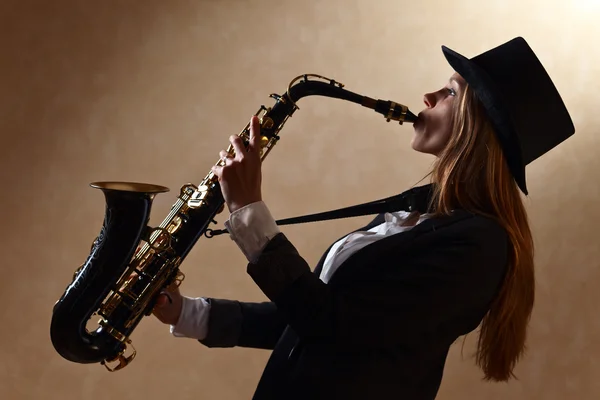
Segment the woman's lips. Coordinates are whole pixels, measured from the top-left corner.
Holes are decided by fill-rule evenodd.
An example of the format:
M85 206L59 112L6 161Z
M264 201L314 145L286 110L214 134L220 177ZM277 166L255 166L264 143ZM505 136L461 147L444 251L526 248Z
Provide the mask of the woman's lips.
M417 118L413 124L414 128L415 127L421 123L422 119L422 113L419 113L417 116Z

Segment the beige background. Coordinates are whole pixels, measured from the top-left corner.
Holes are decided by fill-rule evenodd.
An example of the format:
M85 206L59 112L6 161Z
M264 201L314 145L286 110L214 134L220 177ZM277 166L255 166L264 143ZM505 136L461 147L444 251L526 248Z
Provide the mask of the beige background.
M74 365L57 356L49 339L50 311L84 258L102 223L104 198L87 183L98 180L133 180L168 185L172 191L156 198L151 223L156 224L164 218L182 183L198 183L228 144L228 136L239 132L260 104L271 105L270 93L281 93L293 77L305 73L319 73L338 80L357 93L404 103L416 112L422 108L422 93L439 88L452 72L439 51L443 43L470 57L521 34L537 52L560 89L577 127L576 136L528 168L529 207L537 248L537 301L532 323L527 357L516 370L521 380L505 384L484 384L471 358L475 334L453 345L439 399L596 399L600 397L600 278L596 199L600 193L598 180L600 57L598 49L600 6L598 1L517 0L397 1L387 0L221 1L2 1L0 5L0 131L2 135L2 255L0 287L0 399L249 399L269 354L263 350L209 350L191 340L173 338L155 318L146 318L132 336L139 355L127 369L111 374L99 365ZM339 100L313 97L301 101L300 109L284 128L281 140L264 164L264 198L277 219L330 209L394 194L416 183L426 174L433 159L410 151L411 126L389 123L370 110ZM184 294L260 300L265 298L246 274L243 256L226 236L199 242L184 264ZM331 241L368 219L368 217L283 228L308 261L314 264Z

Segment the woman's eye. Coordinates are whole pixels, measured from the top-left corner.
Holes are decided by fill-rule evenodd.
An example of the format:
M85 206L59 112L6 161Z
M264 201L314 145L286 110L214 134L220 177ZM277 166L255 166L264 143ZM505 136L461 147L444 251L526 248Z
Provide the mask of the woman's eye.
M452 96L456 96L456 91L452 88L447 88L448 94Z

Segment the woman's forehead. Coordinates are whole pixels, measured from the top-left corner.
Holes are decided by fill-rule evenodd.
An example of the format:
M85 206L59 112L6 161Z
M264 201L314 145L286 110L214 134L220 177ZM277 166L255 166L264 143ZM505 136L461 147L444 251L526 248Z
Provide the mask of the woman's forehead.
M461 86L463 86L467 83L466 82L462 76L459 73L455 72L449 79L450 82L454 81Z

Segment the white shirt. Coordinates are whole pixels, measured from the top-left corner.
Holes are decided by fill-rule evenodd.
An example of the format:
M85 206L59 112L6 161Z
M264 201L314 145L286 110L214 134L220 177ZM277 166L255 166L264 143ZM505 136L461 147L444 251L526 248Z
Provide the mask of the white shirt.
M335 272L343 262L355 252L369 244L388 236L409 230L429 217L425 214L421 215L417 212L398 211L393 213L385 213L384 222L366 231L361 231L350 234L336 242L331 248L324 261L320 277L323 282L328 283ZM269 241L280 232L279 228L264 202L260 201L246 206L232 213L225 224L231 238L238 246L250 263L255 261ZM175 326L171 325L170 330L175 337L184 337L196 339L206 338L210 305L203 297L193 298L184 296L182 310L179 320Z

